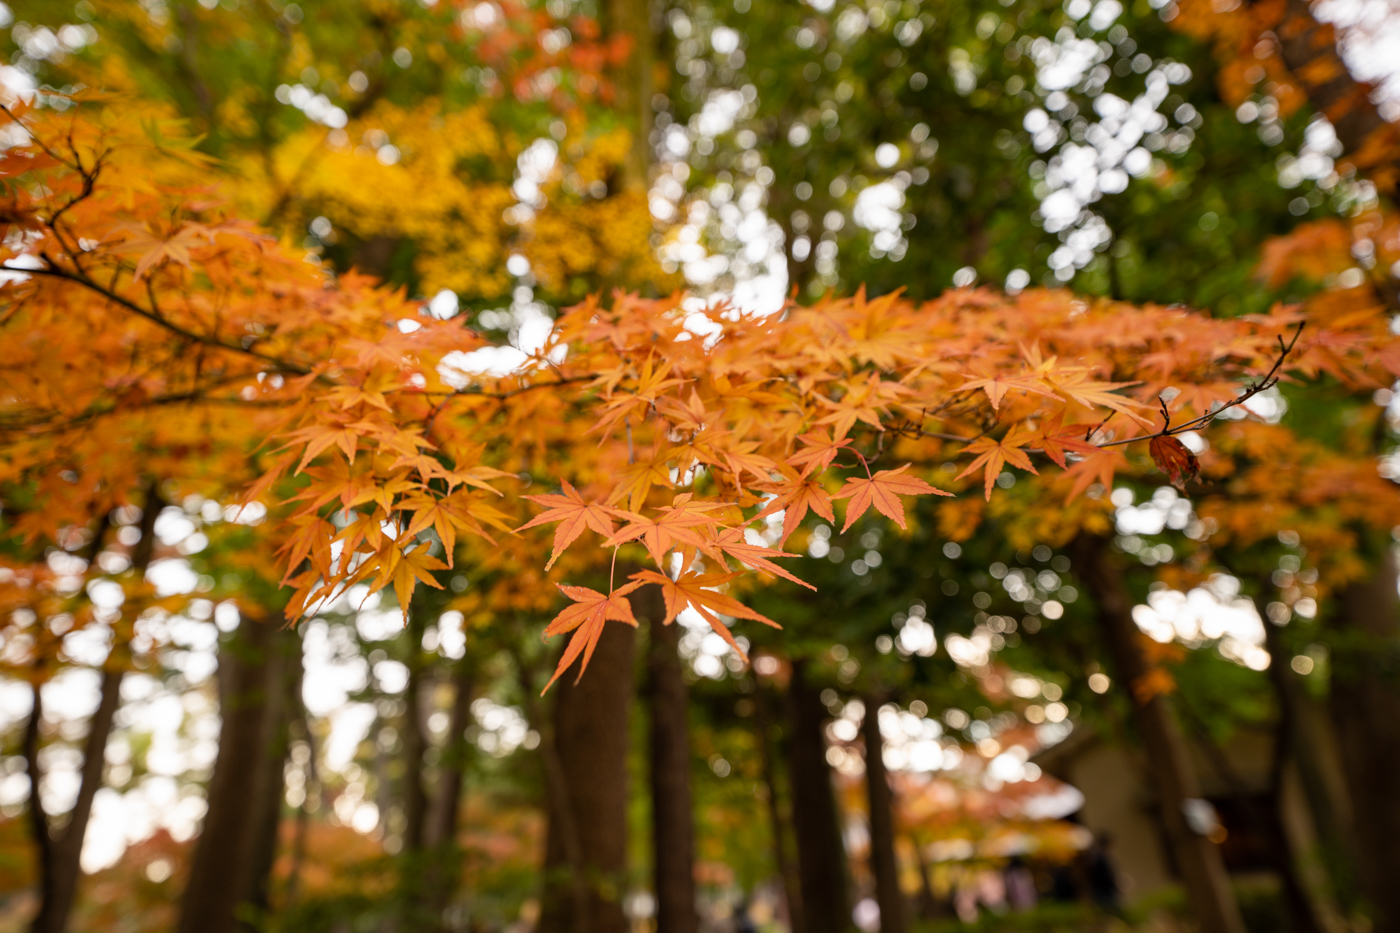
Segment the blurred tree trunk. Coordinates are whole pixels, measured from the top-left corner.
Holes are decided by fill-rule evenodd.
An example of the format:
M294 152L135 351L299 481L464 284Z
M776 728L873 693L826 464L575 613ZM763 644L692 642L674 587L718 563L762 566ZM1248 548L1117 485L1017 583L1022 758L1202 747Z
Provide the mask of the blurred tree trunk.
M1100 628L1112 658L1119 685L1129 693L1135 720L1148 759L1166 837L1185 886L1189 904L1202 933L1244 933L1244 925L1217 844L1190 828L1184 807L1201 796L1198 778L1192 768L1185 743L1166 694L1145 688L1151 667L1140 644L1143 637L1132 618L1133 601L1123 581L1122 569L1114 564L1106 539L1081 533L1069 548L1077 574L1095 601Z
M41 680L34 682L32 710L23 736L23 751L30 780L29 820L37 848L39 905L30 927L32 933L62 933L66 930L81 878L81 852L95 797L104 780L106 746L120 702L120 689L124 674L126 644L116 640L102 672L98 705L90 720L88 735L84 744L78 796L63 828L53 827L51 816L45 812L39 792L42 775L39 759L42 717ZM154 553L154 523L164 503L155 480L148 485L139 526L141 536L129 556L136 579L142 579ZM110 525L110 516L103 516L84 557L91 563L101 551Z
M1400 175L1400 128L1384 118L1372 97L1375 87L1352 78L1339 52L1336 33L1332 25L1319 22L1313 15L1310 0L1286 0L1281 8L1274 7L1281 16L1273 26L1282 60L1297 80L1315 109L1326 116L1333 125L1344 152L1344 158L1370 177L1382 192L1393 192Z
M1369 580L1349 586L1338 595L1332 663L1330 710L1352 803L1359 878L1371 907L1374 933L1400 932L1400 835L1400 796L1394 792L1400 767L1400 607L1397 603L1396 563L1388 548L1378 563L1377 573Z
M605 0L602 11L604 29L612 35L625 38L631 44L627 57L610 70L609 77L613 86L613 108L633 135L619 188L645 191L649 182L648 175L652 160L652 148L650 137L654 124L654 112L652 106L657 45L658 40L653 26L650 0Z
M654 888L657 902L656 920L658 930L668 933L695 933L698 927L694 873L694 830L690 776L691 758L688 715L688 694L679 656L680 624L662 624L666 614L661 587L649 584L629 595L629 601L637 621L648 625L647 683L651 714L650 731L650 771L653 817Z
M546 848L546 878L539 929L542 933L627 933L629 925L622 909L627 862L628 749L634 684L635 630L626 624L611 623L604 629L586 674L576 682L573 669L552 687L552 727L545 762L550 791Z
M403 850L408 853L418 853L423 847L428 810L428 797L423 775L425 754L427 747L423 711L425 688L425 674L421 651L424 623L421 607L415 607L409 614L407 635L409 640L408 677L404 694L405 708L401 725L404 767L401 788L404 822ZM427 693L431 694L431 680L427 680Z
M776 727L770 707L768 694L761 683L756 682L754 693L755 715L763 776L768 791L767 804L776 865L783 885L790 929L795 933L802 933L806 930L802 910L800 883L788 849L788 826L783 817L780 801L773 733Z
M1267 671L1279 711L1278 741L1282 744L1276 751L1276 766L1280 768L1284 759L1297 769L1300 785L1322 852L1321 864L1331 881L1331 888L1345 901L1345 893L1353 889L1357 861L1354 842L1350 834L1350 811L1335 742L1321 721L1322 714L1297 674L1287 662L1291 652L1284 642L1280 628L1268 619L1266 592L1269 582L1267 578L1257 581L1255 605L1264 626L1265 645L1272 659ZM1333 907L1326 892L1310 891L1314 900L1322 899L1322 909ZM1276 811L1276 817L1282 832L1281 818Z
M263 712L262 730L264 759L257 774L254 799L248 816L253 825L246 902L252 907L252 918L264 918L271 912L271 877L278 850L286 786L285 776L291 745L291 722L300 715L300 695L303 673L301 636L296 629L282 628L274 633L268 673L268 699ZM262 928L260 924L245 924L251 927Z
M846 859L828 762L823 727L827 714L818 691L805 681L805 661L794 661L789 691L789 774L792 791L792 819L797 846L798 864L805 933L844 933L852 927L846 880Z
M908 928L906 903L899 883L899 868L895 850L894 801L883 760L883 741L878 720L878 712L882 699L872 694L865 699L866 707L862 729L864 741L869 812L870 866L875 882L876 901L880 909L880 933L906 933Z
M470 746L464 734L472 719L471 704L476 688L476 672L472 657L468 656L456 662L453 674L453 700L449 717L448 738L442 750L437 791L432 801L424 834L425 846L436 854L428 866L428 888L431 905L439 917L453 896L460 860L457 836L466 770L470 760Z
M219 649L222 724L218 752L208 789L208 807L192 858L189 877L182 899L176 933L228 933L247 928L241 918L255 913L258 902L266 898L267 875L276 846L276 823L280 814L287 743L286 728L294 707L288 696L293 670L299 670L299 639L292 631L280 629L277 618L244 617L231 637Z

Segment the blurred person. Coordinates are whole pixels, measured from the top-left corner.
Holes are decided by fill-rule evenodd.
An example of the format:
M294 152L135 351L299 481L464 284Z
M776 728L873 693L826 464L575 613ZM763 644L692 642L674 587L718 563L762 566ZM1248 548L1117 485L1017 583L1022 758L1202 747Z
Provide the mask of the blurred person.
M1038 897L1034 875L1019 854L1011 858L1004 871L1004 882L1007 899L1012 910L1019 912L1031 910L1037 905Z

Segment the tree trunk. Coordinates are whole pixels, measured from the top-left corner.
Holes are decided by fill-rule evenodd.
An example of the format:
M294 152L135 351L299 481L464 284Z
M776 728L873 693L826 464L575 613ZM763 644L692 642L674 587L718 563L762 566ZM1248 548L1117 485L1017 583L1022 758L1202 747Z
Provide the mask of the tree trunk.
M255 777L257 781L254 800L249 816L254 825L250 856L247 901L256 917L265 917L271 912L271 876L277 853L286 787L285 774L291 746L291 722L298 715L303 672L301 636L296 630L280 628L274 635L268 675L269 693L262 724L264 760Z
M628 40L631 45L627 57L611 69L609 76L613 86L613 107L625 124L634 133L621 181L621 188L645 192L652 158L651 134L654 124L654 113L652 105L656 51L656 37L652 26L649 0L606 0L604 7L604 27L614 36Z
M761 683L756 683L754 693L755 714L763 778L768 790L767 805L773 843L775 862L783 886L790 930L794 933L805 933L806 929L802 910L800 883L788 852L787 844L788 832L779 801L779 791L773 733L775 726L769 704L768 695Z
M1395 560L1387 549L1372 580L1346 587L1339 595L1335 623L1340 637L1334 639L1330 710L1344 767L1354 815L1353 835L1357 845L1359 878L1371 907L1374 933L1400 932L1400 888L1394 881L1400 874L1400 799L1394 791L1400 768L1400 624L1400 608L1397 604Z
M553 687L553 725L551 737L559 773L551 785L546 852L546 879L539 930L544 933L627 933L629 926L622 909L627 862L628 746L634 685L635 629L624 624L609 624L603 632L586 674L576 683L572 671ZM569 835L573 834L577 852L571 856Z
M277 721L272 708L285 709L285 673L277 658L284 653L278 643L280 632L276 621L245 617L220 652L221 707L222 723L218 753L208 789L208 808L194 851L177 927L178 933L233 933L240 929L239 914L257 899L259 852L267 847L268 809L279 808L282 791L281 760L286 751L268 731L269 721Z
M1350 834L1350 811L1333 738L1322 726L1319 709L1288 662L1290 653L1279 628L1268 619L1264 585L1262 580L1259 593L1255 598L1256 608L1264 626L1266 647L1272 659L1267 671L1280 713L1280 741L1286 744L1287 759L1296 767L1300 784L1322 852L1321 862L1335 892L1354 890L1354 875L1357 863L1355 844ZM1326 893L1313 891L1313 896L1326 898Z
M654 880L657 929L666 933L695 933L698 927L694 873L694 832L690 778L690 753L687 692L678 652L680 624L663 624L665 610L661 588L650 584L630 594L629 599L635 618L649 625L648 667L648 695L651 711L650 734Z
M1383 117L1372 99L1373 85L1353 79L1339 53L1334 26L1320 22L1313 16L1310 0L1285 0L1278 23L1263 24L1273 27L1278 39L1281 58L1316 109L1330 120L1343 147L1344 158L1370 177L1382 192L1393 191L1400 176L1400 128Z
M42 776L38 758L42 712L39 683L33 688L33 706L24 739L24 751L30 783L29 816L37 847L40 903L31 925L31 933L64 933L75 902L81 874L80 857L95 795L103 783L106 747L120 701L120 688L124 673L124 643L114 643L102 673L99 703L89 723L89 732L85 741L78 796L62 830L54 828L38 794ZM154 480L148 484L139 528L141 536L131 553L131 565L137 578L142 579L154 553L154 523L164 504ZM89 563L99 554L110 519L104 516L90 546Z
M405 708L401 726L404 771L400 790L405 823L403 846L405 852L416 853L423 848L428 809L428 797L423 775L425 754L427 745L423 717L423 704L425 672L419 658L423 627L420 612L411 612L408 636L410 640L407 684L404 693Z
M1165 834L1201 933L1244 933L1243 922L1217 845L1191 829L1183 808L1202 795L1167 694L1147 690L1150 667L1139 642L1143 637L1132 618L1132 600L1103 538L1082 534L1071 543L1072 560L1083 583L1095 600L1099 624L1114 664L1119 684L1128 691L1136 722L1149 762Z
M880 910L880 933L905 933L908 928L906 903L899 883L899 868L895 850L894 801L883 761L883 742L878 720L879 698L873 695L866 698L866 708L863 726L869 813L870 869L875 880L876 900Z
M426 867L428 896L435 915L440 918L453 897L460 860L460 852L457 845L458 824L467 765L470 760L470 746L463 735L471 722L472 715L470 707L476 686L476 671L471 658L465 658L457 662L453 675L454 694L449 721L448 736L443 748L438 773L438 789L432 800L424 836L425 847L434 854Z
M792 789L792 815L798 855L798 869L806 933L844 933L851 928L851 915L848 901L845 855L828 762L823 727L827 714L818 691L805 682L805 662L795 661L789 688L789 776Z

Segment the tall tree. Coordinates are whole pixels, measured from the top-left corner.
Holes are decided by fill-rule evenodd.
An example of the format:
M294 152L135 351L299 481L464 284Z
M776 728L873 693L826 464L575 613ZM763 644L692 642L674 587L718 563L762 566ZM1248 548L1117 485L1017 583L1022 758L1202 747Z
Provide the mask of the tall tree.
M884 741L880 731L879 710L882 699L874 694L865 697L865 714L862 726L864 745L869 820L871 872L875 880L876 901L880 909L881 933L904 933L908 929L907 904L899 882L899 869L895 847L895 831L894 796L889 783L884 762Z
M1119 680L1129 692L1134 718L1147 758L1162 822L1175 865L1183 880L1195 917L1203 933L1242 933L1245 929L1217 844L1207 836L1208 827L1193 824L1193 809L1204 805L1198 777L1189 758L1187 744L1174 717L1169 700L1153 677L1153 668L1142 647L1143 636L1132 618L1133 601L1122 581L1121 571L1115 568L1106 541L1085 535L1076 539L1070 550L1080 579L1094 598L1099 622Z
M646 691L650 714L650 779L651 783L653 883L657 904L656 918L658 929L683 933L695 933L698 927L694 870L695 830L690 776L691 758L688 698L679 655L680 626L673 621L667 625L662 591L656 585L639 589L631 595L632 609L640 624L644 619L648 626Z
M40 791L43 778L39 754L42 737L42 679L36 679L32 692L32 707L23 738L23 752L30 782L28 818L37 853L39 904L30 926L33 933L63 933L67 928L77 897L81 875L81 853L96 794L104 782L107 745L121 700L121 686L129 659L125 644L115 640L101 674L98 705L90 719L82 754L81 778L77 797L64 825L54 826L52 816L46 812ZM130 572L138 585L144 584L145 573L155 552L154 523L164 505L156 480L149 480L143 501L138 540L130 552ZM98 555L111 520L104 514L92 539L88 556L90 563Z
M220 700L222 724L218 751L207 792L208 808L192 857L177 928L180 933L234 933L245 928L245 918L267 904L267 878L281 813L288 724L293 710L289 686L300 679L288 676L293 665L299 670L300 639L281 628L275 615L245 616L220 651Z
M852 927L843 836L826 752L825 723L828 713L821 699L820 689L810 682L807 662L795 661L788 691L788 769L792 800L792 820L796 844L804 933L843 933Z

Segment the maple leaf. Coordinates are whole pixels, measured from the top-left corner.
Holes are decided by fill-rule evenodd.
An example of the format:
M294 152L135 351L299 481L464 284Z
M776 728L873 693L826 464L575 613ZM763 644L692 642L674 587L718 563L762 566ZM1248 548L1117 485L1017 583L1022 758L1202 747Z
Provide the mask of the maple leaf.
M654 358L648 357L642 364L635 391L615 394L609 385L608 398L601 416L591 431L605 434L631 414L644 412L655 403L666 389L682 385L685 380L668 377L673 365L668 360L657 367ZM622 376L621 372L609 378L613 386Z
M873 505L878 511L897 523L902 528L907 528L901 495L917 495L932 494L948 496L952 494L932 486L921 479L905 474L912 464L906 464L896 469L879 471L869 478L848 478L845 486L830 498L837 499L850 499L846 512L846 520L842 529L843 533Z
M409 535L415 535L431 526L437 534L443 545L448 567L453 567L457 529L474 533L494 544L494 540L471 514L469 501L455 495L439 498L429 493L419 493L405 498L398 503L399 508L413 512L413 517L405 533Z
M848 438L842 437L838 438L820 431L814 431L797 437L805 446L787 458L788 464L798 467L804 466L824 470L842 450L848 447L853 442Z
M1062 396L1091 409L1102 407L1124 414L1142 424L1147 425L1151 423L1142 413L1149 407L1123 395L1116 394L1113 390L1140 384L1136 382L1108 382L1084 379L1080 374L1069 381L1055 383L1057 389Z
M302 458L293 474L299 474L317 456L334 445L344 453L347 460L353 464L357 448L358 441L363 432L358 424L349 425L338 422L312 424L285 435L292 439L280 449L286 449L302 443L306 445Z
M412 540L412 536L406 533L396 542L386 541L380 552L382 559L379 565L379 576L370 589L371 594L380 590L392 583L402 613L407 624L412 594L419 581L441 590L443 586L435 580L430 571L445 569L446 565L440 560L431 556L427 545L420 544L412 550L406 552L401 549L402 545Z
M782 628L778 623L744 605L738 600L714 589L741 575L737 573L709 574L689 573L674 581L668 576L649 570L644 570L631 575L630 579L645 583L654 583L662 587L667 612L662 624L671 624L678 614L688 606L693 607L747 664L747 655L717 614L758 621L775 628Z
M560 591L575 603L562 610L549 624L543 634L544 639L575 631L553 675L542 691L542 696L582 652L583 658L578 677L582 677L590 661L607 620L621 621L636 626L637 622L625 596L641 586L639 581L618 588L608 595L585 587L558 584Z
M548 523L559 522L555 532L551 557L544 569L549 570L566 548L579 537L585 528L591 528L605 538L610 538L614 531L612 516L616 511L602 504L586 502L568 480L562 481L563 495L550 494L522 496L527 500L544 506L549 510L516 529L520 531Z
M985 392L994 410L999 410L1000 403L1009 391L1018 390L1046 396L1053 397L1053 393L1047 390L1037 373L1025 373L1013 375L995 373L981 376L963 373L962 376L969 381L958 387L959 392L981 389Z
M1064 475L1074 477L1074 483L1066 502L1072 501L1093 483L1097 482L1106 490L1112 489L1113 477L1116 470L1126 468L1129 463L1118 448L1100 448L1092 453L1086 454L1084 459L1070 465Z
M1098 450L1097 446L1083 440L1085 433L1095 426L1084 424L1074 424L1062 426L1062 413L1042 423L1037 431L1033 432L1031 439L1050 459L1063 469L1067 467L1066 453L1085 454Z
M795 557L799 555L780 550L752 544L744 540L744 530L740 528L729 528L706 543L712 548L749 566L788 580L815 591L816 587L798 578L772 562L771 557Z
M1186 480L1199 479L1200 465L1196 456L1177 438L1170 436L1153 437L1149 444L1150 455L1156 464L1168 477L1173 486L1184 492Z
M652 458L629 465L620 475L620 480L610 497L610 504L626 500L628 509L634 512L642 508L653 486L668 488L673 487L668 462L670 455L670 448L663 450L659 442L653 449Z
M835 518L831 503L832 499L817 479L808 477L806 473L796 474L788 470L784 482L765 484L758 488L777 494L754 518L762 518L780 510L784 510L783 532L779 544L783 543L799 525L810 509L834 524Z
M961 478L969 475L981 467L985 470L984 482L986 499L990 502L991 490L1007 462L1033 473L1038 473L1023 448L1033 437L1018 427L1014 427L1000 440L982 436L968 444L966 452L979 454L956 478Z
M716 526L717 520L706 513L727 507L726 503L717 503L694 501L690 492L675 497L672 506L658 509L661 514L654 518L628 511L618 511L618 515L631 520L603 543L605 547L613 547L629 541L641 539L658 567L664 567L664 555L678 544L700 549L706 547L707 539L695 529Z

